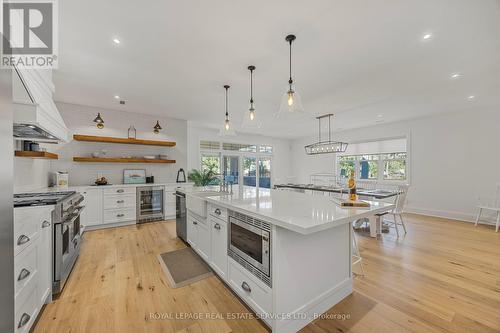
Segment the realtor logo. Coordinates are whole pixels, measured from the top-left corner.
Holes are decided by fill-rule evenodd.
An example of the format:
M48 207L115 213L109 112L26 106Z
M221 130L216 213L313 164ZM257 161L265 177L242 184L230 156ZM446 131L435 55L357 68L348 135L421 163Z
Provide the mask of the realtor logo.
M35 68L50 69L57 68L57 5L56 0L33 0L29 1L13 0L3 1L2 30L2 44L1 67L6 68L11 68L14 66L21 68Z

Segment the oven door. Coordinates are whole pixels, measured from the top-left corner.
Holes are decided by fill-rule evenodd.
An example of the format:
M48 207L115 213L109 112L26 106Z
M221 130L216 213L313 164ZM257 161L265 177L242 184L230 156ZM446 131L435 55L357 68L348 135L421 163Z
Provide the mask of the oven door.
M230 241L229 248L249 263L266 275L270 277L270 255L269 232L258 228L239 220L232 216L229 217L230 225Z

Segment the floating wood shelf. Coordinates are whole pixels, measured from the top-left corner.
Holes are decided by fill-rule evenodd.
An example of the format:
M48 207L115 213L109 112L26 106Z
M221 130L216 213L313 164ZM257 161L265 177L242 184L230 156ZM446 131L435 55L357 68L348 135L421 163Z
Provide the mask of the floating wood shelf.
M174 160L148 159L138 158L124 158L104 157L106 158L100 157L96 158L92 157L73 157L73 161L78 162L83 162L106 163L150 163L169 164L177 162Z
M149 145L155 146L174 147L177 142L167 141L137 139L122 138L110 137L95 136L83 135L73 135L73 139L77 141L98 142L111 143L126 144Z
M58 159L58 155L54 153L47 152L41 151L15 151L15 156L18 157L34 158L51 159Z

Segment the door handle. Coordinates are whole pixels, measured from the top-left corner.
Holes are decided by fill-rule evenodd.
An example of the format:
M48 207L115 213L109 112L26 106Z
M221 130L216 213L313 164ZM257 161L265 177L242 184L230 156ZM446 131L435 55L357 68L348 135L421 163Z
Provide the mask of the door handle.
M126 215L122 214L117 214L116 217L120 218L118 217L123 217Z
M215 208L215 214L220 215L221 215L221 211L218 207L216 210Z
M50 227L51 225L51 223L50 222L45 220L45 221L42 222L42 228Z
M17 279L17 281L21 281L28 277L31 274L30 271L24 268L23 268L20 273Z
M30 238L29 237L25 235L22 235L18 238L17 245L21 245L26 243L30 241Z
M193 221L193 224L195 225L199 224L195 221Z
M27 324L30 320L31 316L26 313L23 313L18 324L18 329L21 328Z
M251 292L251 288L248 284L247 282L243 281L241 286L243 290L250 293Z
M121 204L119 203L124 203L124 200L117 200L116 203Z
M214 226L215 229L220 230L221 228L220 224L218 223L217 222Z
M115 191L118 193L122 193L125 191L123 189L119 189Z

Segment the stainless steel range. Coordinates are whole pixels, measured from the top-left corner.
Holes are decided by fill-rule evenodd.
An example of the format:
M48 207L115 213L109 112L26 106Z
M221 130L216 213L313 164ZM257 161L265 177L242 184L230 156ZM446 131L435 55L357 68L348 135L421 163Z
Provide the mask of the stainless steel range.
M82 195L73 191L67 191L65 192L29 193L14 195L14 207L39 206L54 205L54 209L52 213L53 242L53 294L59 294L62 290L69 275L78 257L81 244L80 215L85 206L81 205L84 199Z

